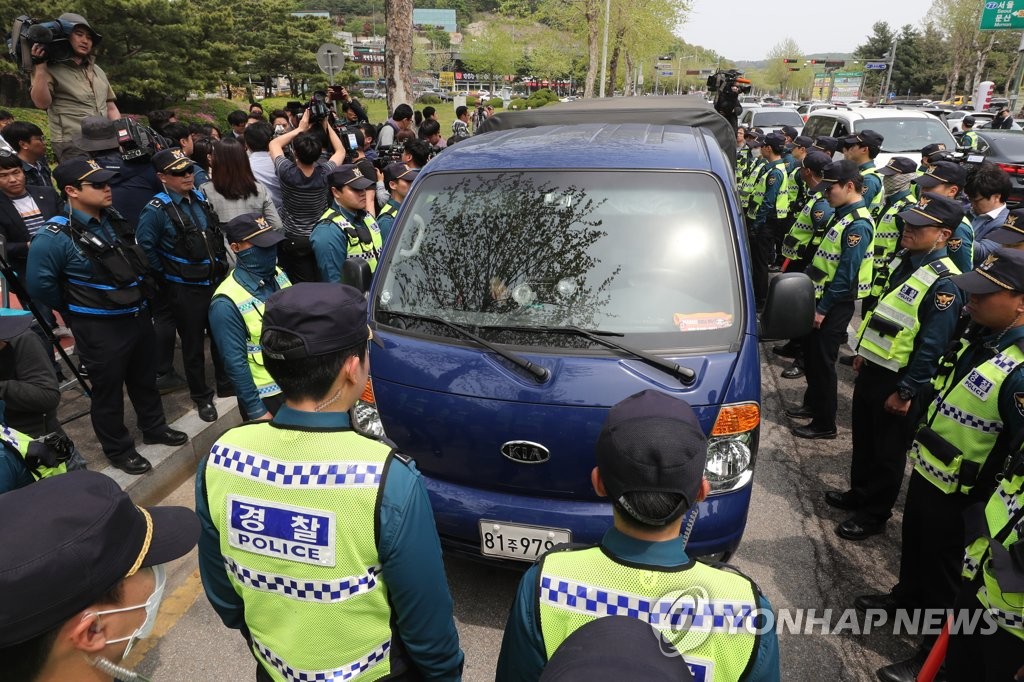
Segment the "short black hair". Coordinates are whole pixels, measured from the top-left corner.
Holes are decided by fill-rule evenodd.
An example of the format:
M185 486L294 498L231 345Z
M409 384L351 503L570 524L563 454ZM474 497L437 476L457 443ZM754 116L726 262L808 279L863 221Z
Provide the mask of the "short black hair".
M176 122L174 123L170 123L165 126L162 134L176 143L182 139L190 137L191 133L190 127L186 124L181 122Z
M283 109L274 109L270 114L269 120L272 122L278 118L283 118L290 121L290 117L288 112Z
M404 149L410 156L414 164L418 167L422 168L429 161L432 150L429 143L423 140L414 139L405 143Z
M456 117L460 117L468 113L468 107L464 105L460 105L455 111Z
M419 130L419 135L421 139L425 139L433 135L440 133L440 124L437 120L431 119L425 119Z
M412 119L414 113L411 106L407 104L400 104L395 108L392 119L396 121Z
M436 112L436 108L432 106L425 106L422 111L423 116L425 120L430 119L434 116Z
M243 137L245 144L249 151L256 152L266 152L270 141L274 136L274 128L269 122L263 121L259 121L248 126L243 133Z
M228 114L227 121L232 126L242 125L246 123L249 115L248 112L240 110L235 110Z
M6 170L16 168L22 168L22 160L16 155L5 151L0 154L0 170Z
M159 133L164 135L164 129L170 120L176 116L174 111L163 109L159 109L148 112L147 115L149 126Z
M354 356L359 358L361 362L365 359L367 347L366 341L335 352L316 356L297 359L279 360L269 357L267 353L263 355L265 367L280 388L287 399L298 399L321 400L327 397L330 390L347 359ZM283 352L302 346L302 341L300 337L285 331L267 330L261 336L261 344L266 351Z
M622 495L626 503L639 514L650 519L659 519L673 514L663 525L653 525L642 522L633 517L617 500L613 500L613 507L618 513L624 524L634 529L648 531L661 529L677 520L688 510L684 507L680 508L680 503L683 496L677 493L640 491L627 493ZM678 509L677 513L672 513Z
M308 165L314 165L320 157L323 149L323 145L320 137L313 131L307 131L296 136L292 142L292 149L295 156L296 160Z
M15 152L19 151L21 142L29 143L32 137L43 135L43 131L36 125L32 123L23 121L15 121L6 126L1 133L3 138L12 148Z
M9 111L0 109L0 121L6 121L14 119L14 115Z
M376 126L368 122L364 122L357 125L363 132L364 138L364 142L368 139L372 141L376 139L377 135L377 131Z
M1004 204L1010 195L1012 188L1012 180L1006 172L993 163L986 161L969 173L964 189L969 199L978 196L986 198L996 194L1000 195L1000 199Z

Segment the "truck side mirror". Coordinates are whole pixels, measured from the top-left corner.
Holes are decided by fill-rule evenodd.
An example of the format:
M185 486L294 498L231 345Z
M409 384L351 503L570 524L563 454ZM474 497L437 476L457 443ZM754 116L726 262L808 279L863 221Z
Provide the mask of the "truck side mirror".
M360 290L364 294L369 291L372 274L370 268L369 264L366 260L359 258L347 258L342 265L342 283L352 286Z
M802 273L784 273L773 278L770 283L765 308L761 316L760 333L760 340L800 338L812 331L815 312L815 302L814 287L809 277Z

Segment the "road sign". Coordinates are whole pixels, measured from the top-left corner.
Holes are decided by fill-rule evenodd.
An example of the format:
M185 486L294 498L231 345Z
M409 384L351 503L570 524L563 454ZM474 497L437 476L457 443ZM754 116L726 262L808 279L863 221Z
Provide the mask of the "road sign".
M319 47L316 53L316 60L320 68L329 78L330 83L333 84L335 76L344 69L345 55L344 48L338 45L329 43L325 43Z
M443 71L439 73L439 87L450 89L454 88L455 80L455 74L451 71Z
M658 73L662 77L669 77L674 75L674 72L671 70L663 70Z
M888 68L888 64L885 62L866 62L864 67L868 70L885 70Z
M983 6L979 28L983 30L1024 30L1024 0L986 0Z
M896 93L895 92L890 92L888 95L889 100L890 99L894 99L896 97Z

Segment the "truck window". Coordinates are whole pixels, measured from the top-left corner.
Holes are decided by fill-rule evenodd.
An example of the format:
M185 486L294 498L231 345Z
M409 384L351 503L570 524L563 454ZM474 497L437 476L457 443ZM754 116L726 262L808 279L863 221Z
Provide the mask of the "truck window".
M481 171L431 174L421 177L392 239L393 245L375 277L384 279L376 290L375 319L380 324L404 327L400 313L435 316L458 323L494 342L527 345L567 346L582 341L574 336L500 331L499 326L534 327L571 325L621 333L633 344L650 349L724 348L737 341L741 326L739 264L723 186L713 176L698 172L591 170L583 171ZM434 324L428 333L450 337L454 333Z
M807 121L802 134L812 137L825 136L831 136L834 125L834 119L824 116L817 116L811 115Z

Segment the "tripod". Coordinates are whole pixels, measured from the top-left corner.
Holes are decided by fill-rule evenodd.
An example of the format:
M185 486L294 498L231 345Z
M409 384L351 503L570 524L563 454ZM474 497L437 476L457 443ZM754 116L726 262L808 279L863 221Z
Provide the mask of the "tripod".
M6 244L0 237L0 273L19 301L35 318L48 342L52 345L77 381L87 397L91 397L91 387L85 378L81 375L76 364L72 362L67 353L61 345L58 338L53 334L49 324L44 319L40 313L12 267L6 258Z

